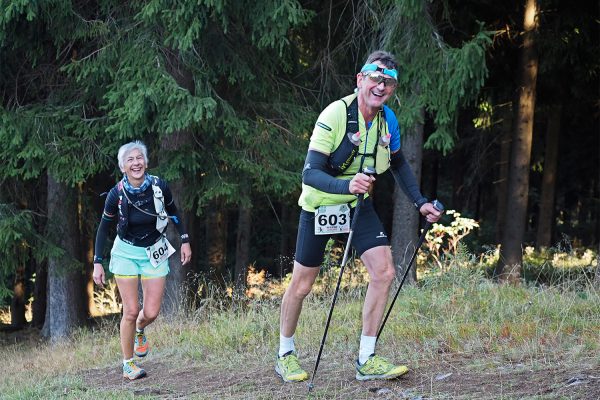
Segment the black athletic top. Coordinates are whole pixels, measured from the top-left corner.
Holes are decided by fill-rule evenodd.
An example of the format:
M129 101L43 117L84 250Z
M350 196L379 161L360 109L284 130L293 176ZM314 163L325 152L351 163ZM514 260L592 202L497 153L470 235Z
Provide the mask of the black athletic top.
M108 192L103 213L97 233L95 245L95 262L101 262L109 227L120 216L126 216L126 223L119 223L118 234L120 239L134 246L145 247L152 245L159 239L161 232L156 230L156 211L154 203L153 189L151 184L144 192L134 194L127 191L127 196L130 202L123 197L123 203L120 204L119 193L119 185L117 184ZM168 219L174 223L181 237L182 243L188 243L189 239L184 226L179 216L169 187L163 180L159 180L158 185L162 191L166 210L169 216L177 217ZM120 212L119 207L127 202L127 210ZM149 215L137 209L130 203L151 214ZM122 191L127 190L123 186Z

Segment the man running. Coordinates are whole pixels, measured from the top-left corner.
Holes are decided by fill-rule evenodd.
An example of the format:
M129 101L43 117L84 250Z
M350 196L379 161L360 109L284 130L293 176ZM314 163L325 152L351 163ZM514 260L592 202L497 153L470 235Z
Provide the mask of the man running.
M408 368L402 365L396 365L375 353L376 338L395 273L389 241L368 193L376 177L362 173L367 167L381 174L389 168L417 209L430 222L436 222L442 214L420 193L415 177L400 150L400 131L396 116L384 103L391 97L397 85L397 64L390 52L376 51L370 55L356 78L357 89L355 93L332 103L322 111L313 130L303 171L303 190L298 202L302 208L297 237L295 259L291 282L283 297L281 308L280 331L280 344L275 370L285 382L297 382L306 380L309 374L300 367L294 342L294 336L304 299L311 290L324 258L325 246L332 234L348 232L349 226L359 194L364 194L364 202L360 209L353 235L352 245L367 268L370 280L362 311L362 331L356 369L356 379L362 380L395 378L406 373Z

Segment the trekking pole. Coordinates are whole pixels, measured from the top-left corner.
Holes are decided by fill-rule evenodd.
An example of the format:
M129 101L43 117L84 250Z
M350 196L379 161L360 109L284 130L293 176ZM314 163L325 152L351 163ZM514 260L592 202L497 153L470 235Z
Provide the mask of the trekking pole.
M329 326L339 290L343 274L348 257L350 247L356 222L357 222L359 211L364 199L364 194L359 194L357 203L351 223L350 230L347 241L336 286L332 301L321 342L320 347L314 368L308 387L309 393L314 387L313 381L317 371L327 335ZM376 172L366 166L362 172L368 175L372 175Z
M397 298L418 251L421 247L427 233L433 224L427 221L426 224L421 235L420 236L418 241L414 252L407 266L399 286L396 292L394 297L378 331L376 341L378 340L381 334ZM437 211L444 212L444 207L438 200L434 200L432 204Z

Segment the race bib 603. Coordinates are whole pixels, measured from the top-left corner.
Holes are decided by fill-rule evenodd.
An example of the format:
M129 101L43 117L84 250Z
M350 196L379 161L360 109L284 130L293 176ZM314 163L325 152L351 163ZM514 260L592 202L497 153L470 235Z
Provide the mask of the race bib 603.
M350 208L345 204L340 205L320 206L315 212L315 234L318 235L346 233L350 232Z

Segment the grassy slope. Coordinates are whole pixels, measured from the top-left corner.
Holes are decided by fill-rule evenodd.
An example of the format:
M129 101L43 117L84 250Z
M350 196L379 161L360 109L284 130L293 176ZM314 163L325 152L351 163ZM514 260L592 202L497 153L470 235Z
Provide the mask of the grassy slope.
M600 293L590 285L548 288L497 286L472 271L458 269L443 275L422 280L420 286L404 288L378 345L379 353L410 366L411 371L406 377L390 382L360 383L354 380L353 361L357 354L363 289L348 289L339 298L312 394L313 398L357 398L511 399L600 398ZM278 338L279 299L255 301L224 306L210 298L196 311L168 320L163 317L148 329L153 353L140 363L148 370L149 377L135 382L123 382L119 371L118 317L107 317L93 328L81 330L68 342L53 345L33 339L19 340L16 336L6 337L0 355L3 364L0 382L0 399L190 398L207 399L241 399L306 398L306 384L284 385L274 375L273 364ZM330 293L312 295L307 298L296 337L304 367L312 373L330 300Z

